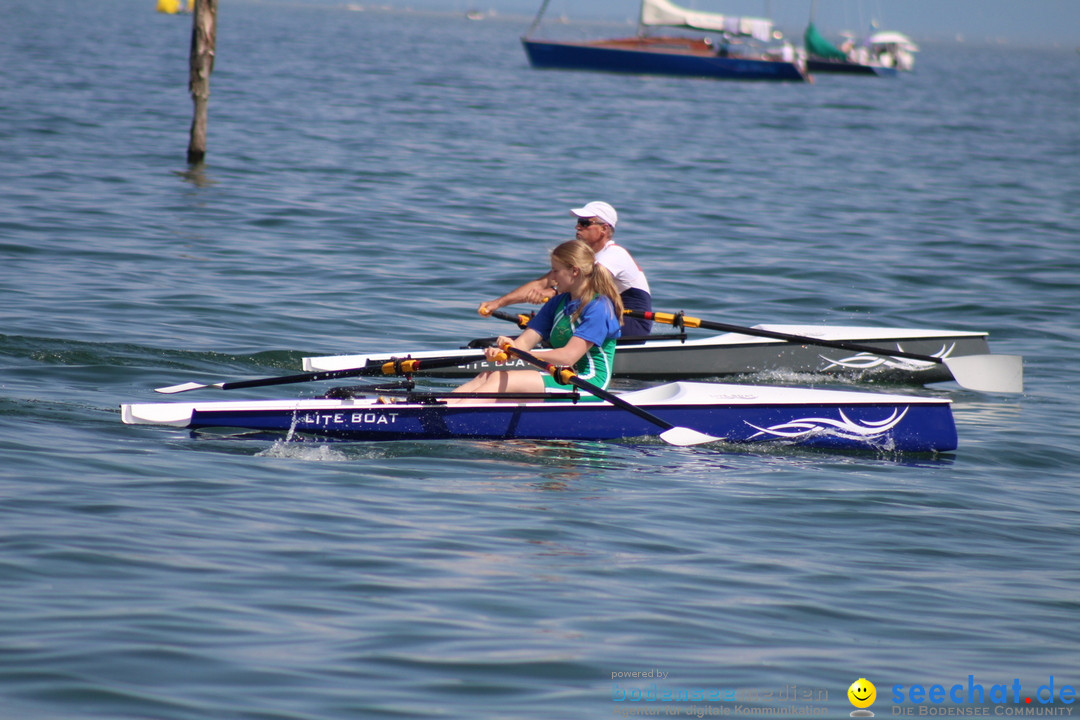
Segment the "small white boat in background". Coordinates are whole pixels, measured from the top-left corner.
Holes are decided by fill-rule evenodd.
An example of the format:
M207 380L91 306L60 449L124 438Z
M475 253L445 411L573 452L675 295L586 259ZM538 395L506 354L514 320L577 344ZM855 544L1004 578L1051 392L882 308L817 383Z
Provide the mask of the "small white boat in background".
M901 33L893 31L876 32L868 38L865 43L870 58L875 59L877 63L889 67L894 67L901 71L909 71L913 70L915 59L914 53L919 52L919 47L908 37Z

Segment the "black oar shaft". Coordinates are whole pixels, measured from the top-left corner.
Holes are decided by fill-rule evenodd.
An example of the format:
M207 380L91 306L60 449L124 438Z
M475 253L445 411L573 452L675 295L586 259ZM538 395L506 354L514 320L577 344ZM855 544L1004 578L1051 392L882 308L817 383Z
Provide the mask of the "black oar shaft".
M233 381L221 383L220 388L225 390L269 386L275 385L355 377L382 373L373 373L374 368L364 368L315 372L269 378L264 378L240 381Z
M624 314L633 317L651 320L657 322L688 327L698 327L753 336L763 337L802 344L818 345L857 352L896 357L900 357L938 363L944 363L943 359L935 356L888 349L852 342L822 339L761 329L708 321L680 314L631 310L625 310Z
M492 317L503 320L513 322L518 325L520 329L525 329L528 323L531 319L531 315L519 314L513 315L499 310L495 310L490 313Z
M390 361L379 365L339 370L311 372L285 376L238 381L224 382L219 387L226 390L268 386L304 382L311 382L365 376L387 375L412 373L419 369L419 361ZM405 363L415 363L412 365L405 365ZM453 360L459 361L460 357Z
M507 345L503 349L510 354L514 355L547 372L561 382L567 383L591 393L602 399L666 430L671 430L676 426L623 399L618 396L580 378L570 370L565 368L560 368L523 350Z
M483 360L483 355L466 355L415 359L409 358L399 359L395 358L385 362L354 368L326 371L320 371L284 376L237 381L224 382L217 385L220 389L228 390L305 382L310 382L366 376L407 375L429 369L458 366Z

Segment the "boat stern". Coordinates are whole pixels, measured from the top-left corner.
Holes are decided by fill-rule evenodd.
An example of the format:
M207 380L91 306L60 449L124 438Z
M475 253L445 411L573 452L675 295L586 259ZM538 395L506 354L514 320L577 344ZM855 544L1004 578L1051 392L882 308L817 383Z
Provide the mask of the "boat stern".
M120 407L122 423L132 425L165 425L179 427L188 427L191 421L193 410L193 405L189 403L144 403L140 404L122 404Z

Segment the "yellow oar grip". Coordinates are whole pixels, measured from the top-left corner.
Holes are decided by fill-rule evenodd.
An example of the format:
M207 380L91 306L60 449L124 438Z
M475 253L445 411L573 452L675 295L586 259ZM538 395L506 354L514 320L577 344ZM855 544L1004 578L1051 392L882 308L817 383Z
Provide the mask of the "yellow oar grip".
M568 368L562 368L551 366L551 374L557 382L563 385L572 385L571 380L576 374Z
M381 366L381 372L385 375L410 374L419 371L421 364L421 360L417 359L400 360L388 361Z
M653 320L657 322L674 325L679 322L686 327L700 327L702 320L685 315L679 316L672 313L654 312L651 315Z
M425 359L405 359L388 361L379 366L379 371L384 375L407 375L422 371L426 365L429 370L438 367L445 367L449 363L465 365L476 361L472 356L457 358L453 357ZM494 362L504 362L510 358L506 352L501 352L494 358Z

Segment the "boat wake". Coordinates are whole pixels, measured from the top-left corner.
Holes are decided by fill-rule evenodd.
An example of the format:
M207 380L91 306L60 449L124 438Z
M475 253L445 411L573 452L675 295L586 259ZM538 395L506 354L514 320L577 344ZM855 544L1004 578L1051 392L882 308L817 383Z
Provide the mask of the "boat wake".
M292 459L315 462L342 462L350 460L349 456L327 443L318 443L298 442L282 439L276 441L269 447L256 453L255 457L262 457Z
M332 461L345 461L349 459L347 455L324 442L305 442L297 436L296 429L299 416L299 412L294 412L289 430L284 438L276 441L268 448L257 453L256 456L261 457L285 458L319 462Z

